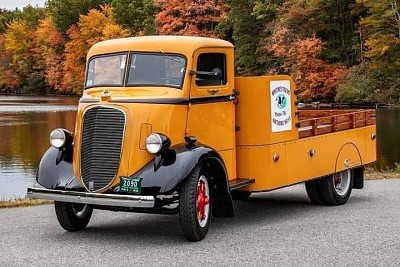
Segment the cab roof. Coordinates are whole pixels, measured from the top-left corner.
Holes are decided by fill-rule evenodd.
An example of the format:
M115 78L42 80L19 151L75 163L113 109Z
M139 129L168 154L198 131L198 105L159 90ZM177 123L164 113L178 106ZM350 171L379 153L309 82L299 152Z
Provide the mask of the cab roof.
M205 47L223 48L233 48L233 45L229 42L220 39L204 37L184 36L143 36L141 37L132 37L108 40L97 43L91 47L88 53L87 58L100 54L104 54L127 51L153 52L178 53L188 56L192 56L197 49Z

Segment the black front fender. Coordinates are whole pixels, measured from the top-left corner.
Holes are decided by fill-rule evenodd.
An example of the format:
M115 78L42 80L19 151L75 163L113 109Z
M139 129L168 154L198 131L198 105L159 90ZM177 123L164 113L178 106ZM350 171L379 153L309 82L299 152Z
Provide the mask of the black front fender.
M72 155L73 147L64 150L60 150L53 147L50 147L43 156L40 162L38 170L36 179L39 184L48 189L56 189L71 190L82 191L82 188L79 182L75 179L74 174L72 163Z
M139 171L130 176L142 178L142 194L145 195L171 194L178 190L180 185L189 175L196 166L200 163L204 163L213 175L214 180L211 183L214 198L213 205L213 215L217 217L233 217L234 213L233 202L229 190L226 170L222 159L218 153L211 148L204 146L188 146L185 144L181 144L171 147L168 152L158 156L146 165ZM157 157L164 157L163 160Z
M166 194L171 193L190 173L201 160L207 158L217 158L221 160L220 156L212 149L204 146L196 146L188 148L185 144L180 144L172 147L169 151L168 155L163 154L157 157L164 157L163 162L159 167L155 167L159 159L155 158L147 164L140 170L129 177L138 177L142 178L142 190L146 191L146 188L154 194ZM147 193L142 191L143 195Z

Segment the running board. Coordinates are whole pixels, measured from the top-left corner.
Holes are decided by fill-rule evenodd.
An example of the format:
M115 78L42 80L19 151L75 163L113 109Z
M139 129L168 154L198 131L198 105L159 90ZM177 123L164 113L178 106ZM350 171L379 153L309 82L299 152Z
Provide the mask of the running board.
M255 179L243 178L236 178L238 179L230 180L229 182L229 186L230 190L236 190L247 186L255 183Z

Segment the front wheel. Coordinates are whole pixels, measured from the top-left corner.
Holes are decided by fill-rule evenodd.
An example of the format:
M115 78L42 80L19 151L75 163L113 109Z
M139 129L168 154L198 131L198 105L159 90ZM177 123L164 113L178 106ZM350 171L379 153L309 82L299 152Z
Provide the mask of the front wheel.
M61 202L55 201L55 210L57 218L60 224L65 230L70 231L77 231L82 230L86 227L90 220L93 210L92 206L90 205L74 203Z
M207 173L205 168L200 165L198 165L184 182L181 187L180 194L179 218L182 231L187 240L192 241L200 241L205 237L208 231L211 217L211 192Z

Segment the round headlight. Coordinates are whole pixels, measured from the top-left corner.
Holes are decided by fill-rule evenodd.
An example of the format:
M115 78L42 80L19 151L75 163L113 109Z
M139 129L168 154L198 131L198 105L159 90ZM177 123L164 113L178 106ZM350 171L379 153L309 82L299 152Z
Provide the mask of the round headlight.
M56 148L60 148L64 146L67 138L66 137L65 132L61 129L56 129L52 131L50 135L50 142L52 146Z
M160 135L155 133L154 133L150 135L149 135L146 140L146 147L149 153L156 154L160 152L162 147L162 139Z

